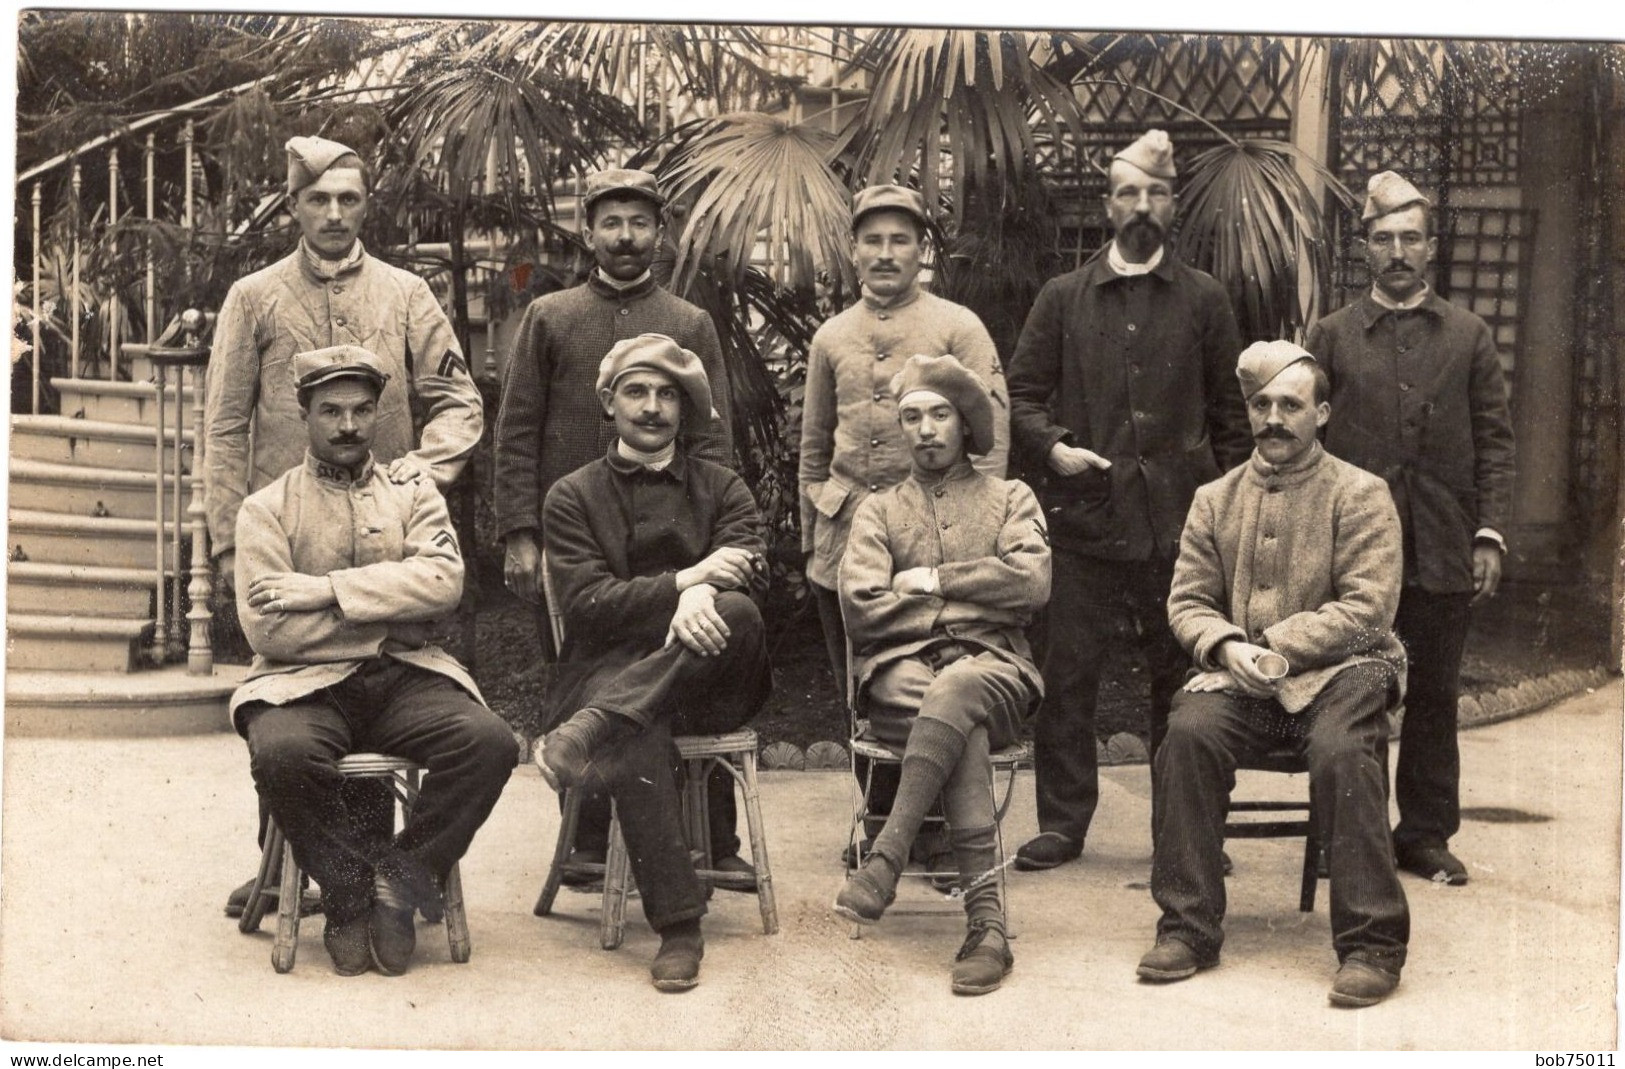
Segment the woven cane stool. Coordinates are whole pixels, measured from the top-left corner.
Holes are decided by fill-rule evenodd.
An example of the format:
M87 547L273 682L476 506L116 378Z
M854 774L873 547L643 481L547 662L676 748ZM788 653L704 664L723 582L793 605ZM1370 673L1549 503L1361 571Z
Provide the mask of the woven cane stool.
M271 958L276 973L287 973L294 968L300 923L301 874L290 844L273 818L268 822L261 863L239 923L239 930L246 934L257 931L269 907L270 888L280 883L276 933ZM388 780L407 820L418 797L422 767L406 759L371 753L356 753L339 760L338 771L346 778L371 778ZM452 961L465 964L471 957L471 943L461 888L459 866L453 865L445 880L442 905Z

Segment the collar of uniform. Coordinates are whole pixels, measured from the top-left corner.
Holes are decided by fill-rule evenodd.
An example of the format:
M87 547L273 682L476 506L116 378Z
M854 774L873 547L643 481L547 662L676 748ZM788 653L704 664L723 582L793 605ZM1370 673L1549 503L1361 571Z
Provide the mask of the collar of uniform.
M929 490L948 483L967 479L976 472L968 457L962 456L956 463L944 472L924 471L916 466L911 467L911 478L923 488Z
M680 443L670 464L660 471L655 471L635 461L620 455L617 440L609 445L607 452L607 458L610 468L621 476L633 477L643 473L650 478L668 478L679 482L683 479L685 466L684 451Z
M921 291L920 283L917 277L905 291L888 298L876 297L866 289L862 289L862 303L873 312L894 311L913 303L919 298Z
M374 471L374 458L370 452L359 476L352 478L348 470L342 467L326 463L307 450L305 464L307 470L320 480L345 487L366 482L371 479Z
M1324 448L1317 439L1308 451L1289 464L1277 465L1266 462L1256 448L1249 461L1250 468L1254 475L1267 480L1274 479L1287 484L1295 483L1307 477L1322 461L1326 455Z
M1377 302L1368 290L1360 299L1360 314L1363 325L1366 330L1370 329L1385 316L1392 314L1403 314ZM1425 312L1442 318L1447 303L1430 287L1425 298L1417 307L1405 310L1407 312Z
M349 254L339 261L329 261L318 256L301 237L299 243L302 264L308 276L322 282L331 281L338 277L359 270L367 254L361 241L357 239Z
M1091 285L1102 285L1113 282L1128 281L1138 278L1153 276L1169 282L1173 280L1175 257L1165 243L1160 262L1145 275L1127 276L1120 275L1110 267L1108 255L1109 245L1101 249L1086 262L1082 269L1087 272L1087 283Z
M656 285L652 272L641 281L626 288L617 288L601 278L595 268L589 275L586 283L591 290L600 296L613 301L627 301L646 295L654 289Z

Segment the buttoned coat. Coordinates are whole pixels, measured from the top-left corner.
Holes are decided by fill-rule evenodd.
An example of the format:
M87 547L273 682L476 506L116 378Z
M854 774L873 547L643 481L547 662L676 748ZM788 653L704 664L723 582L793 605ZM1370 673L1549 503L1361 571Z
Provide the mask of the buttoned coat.
M807 568L808 579L833 590L854 511L866 496L899 483L908 473L912 462L900 428L891 381L911 355L952 355L983 380L993 399L994 441L987 455L971 458L976 469L997 478L1005 477L1009 447L1009 403L1003 372L994 342L973 311L916 286L909 292L887 302L865 293L857 303L823 323L810 347L803 411L799 465L802 551L811 554Z
M231 713L252 700L281 706L340 682L368 659L385 656L449 677L476 700L484 701L471 677L455 659L430 642L430 624L456 610L463 590L464 566L444 499L432 482L423 478L396 485L370 459L359 477L352 480L347 470L324 463L307 454L305 461L244 501L237 520L236 595L239 618L256 657L247 677L231 698ZM270 611L248 605L249 584L258 576L290 572L329 578L338 603L322 611Z
M616 439L614 424L606 418L595 387L600 363L616 342L650 332L666 334L697 355L707 375L719 421L698 413L692 419L694 434L688 435L690 456L729 466L733 464L729 381L714 323L704 310L663 290L650 278L625 289L616 289L594 273L581 285L537 298L527 307L517 331L505 374L494 439L494 504L498 537L541 525L545 497L558 479L603 456Z
M1044 690L1024 629L1050 596L1051 558L1043 514L1031 489L1022 482L985 476L963 460L942 477L915 472L897 486L865 498L854 515L849 543L839 570L844 619L857 659L858 684L864 688L878 670L946 639L988 650L1017 668L1037 702ZM895 574L916 567L937 569L938 589L929 594L899 594L890 587Z
M1511 517L1515 451L1506 384L1490 329L1481 318L1430 293L1417 309L1397 313L1378 304L1369 294L1314 324L1305 345L1325 367L1332 384L1332 417L1324 440L1330 452L1384 478L1390 487L1407 540L1406 581L1434 593L1465 593L1473 590L1472 549L1477 531L1485 527L1504 535Z
M1397 513L1384 481L1333 456L1317 443L1294 464L1277 467L1258 456L1197 490L1183 533L1168 602L1170 629L1198 666L1209 671L1223 667L1214 654L1221 643L1233 639L1265 646L1287 658L1290 673L1280 686L1277 700L1289 712L1301 712L1339 670L1363 661L1381 660L1396 666L1398 681L1404 678L1405 654L1392 629L1401 589L1401 538Z
M1038 485L1055 546L1080 554L1119 561L1173 556L1195 488L1246 458L1252 444L1234 373L1242 344L1228 298L1217 280L1166 255L1148 275L1117 276L1102 252L1080 267L1045 284L1024 323L1008 372L1013 437L1029 468L1042 473ZM1091 450L1111 461L1111 468L1061 478L1048 467L1048 453L1057 442Z
M234 283L217 318L207 373L204 466L207 519L214 556L233 549L238 511L245 497L301 463L309 441L297 402L292 357L300 352L352 343L375 353L390 378L379 399L373 454L383 464L409 454L421 462L442 490L454 481L481 437L484 424L483 403L447 317L423 279L362 252L358 260L332 279L317 276L302 246L287 257ZM414 407L422 432L414 432Z

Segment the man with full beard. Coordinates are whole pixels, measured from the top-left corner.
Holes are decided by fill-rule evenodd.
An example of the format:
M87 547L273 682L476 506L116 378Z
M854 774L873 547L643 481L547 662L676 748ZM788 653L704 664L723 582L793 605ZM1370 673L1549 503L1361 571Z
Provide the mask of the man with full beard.
M1103 662L1122 613L1132 616L1150 664L1150 742L1153 754L1165 730L1171 700L1188 664L1168 627L1165 609L1182 527L1196 488L1248 457L1250 446L1246 416L1233 382L1240 345L1236 321L1223 287L1212 277L1175 260L1165 245L1176 208L1173 149L1164 131L1153 130L1112 158L1105 206L1115 240L1083 266L1046 284L1028 315L1008 372L1013 440L1045 474L1038 487L1053 544L1053 578L1043 670L1047 696L1036 716L1035 754L1039 835L1021 847L1014 862L1019 869L1047 869L1080 857L1099 794L1094 715Z

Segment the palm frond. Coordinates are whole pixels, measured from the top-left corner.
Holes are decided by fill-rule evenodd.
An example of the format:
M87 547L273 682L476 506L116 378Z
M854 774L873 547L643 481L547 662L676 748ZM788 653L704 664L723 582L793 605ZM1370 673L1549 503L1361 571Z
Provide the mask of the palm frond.
M1038 53L1049 40L1020 31L934 30L892 28L879 30L854 57L849 68L870 70L873 82L867 104L842 133L841 150L850 157L852 174L862 182L916 181L929 202L942 200L941 168L949 171L949 186L1004 184L1018 197L1039 132L1058 142L1065 134L1082 137L1078 103L1067 84L1046 70Z
M727 114L686 127L659 169L671 199L687 206L687 221L679 240L674 284L679 293L693 284L704 264L737 281L757 259L766 263L770 276L793 289L810 291L821 275L838 275L849 285L853 282L845 239L849 223L848 193L829 163L835 138L823 130L754 112Z
M1330 235L1315 197L1294 166L1304 155L1289 143L1266 139L1248 139L1211 148L1192 160L1183 183L1181 220L1177 242L1185 259L1224 282L1246 338L1251 340L1298 336L1307 327L1331 285ZM1346 206L1355 203L1354 197L1323 167L1311 161L1315 173Z

